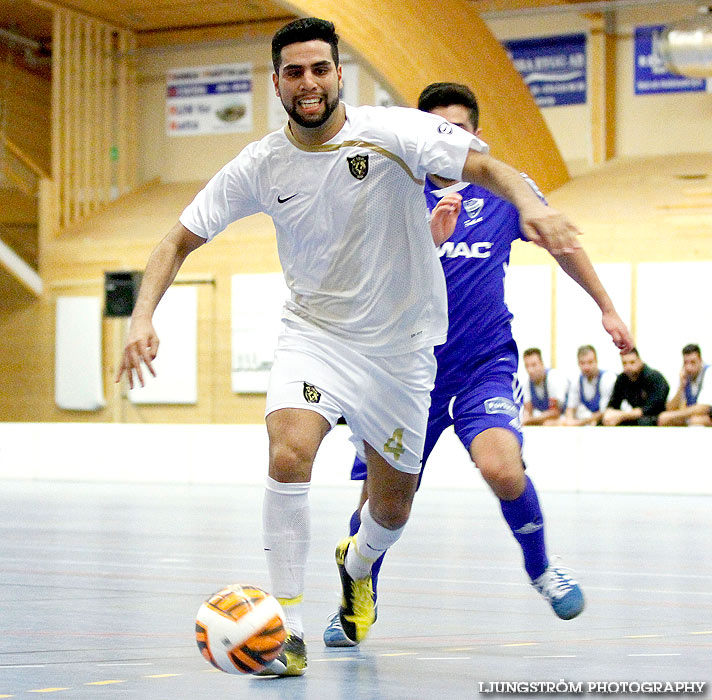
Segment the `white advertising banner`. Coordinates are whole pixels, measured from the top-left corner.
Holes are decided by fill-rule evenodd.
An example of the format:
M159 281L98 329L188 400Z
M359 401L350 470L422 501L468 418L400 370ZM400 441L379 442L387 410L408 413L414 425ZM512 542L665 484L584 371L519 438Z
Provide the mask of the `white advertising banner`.
M282 272L261 274L237 274L232 276L232 390L236 393L265 393L268 387L269 377L278 337L283 327L282 318L284 303L290 296Z
M168 136L192 136L196 135L253 131L253 67L251 62L208 66L192 67L169 70L167 74L166 113L166 128Z
M198 398L197 354L198 342L198 290L196 286L170 286L155 310L153 324L160 341L159 352L152 364L156 372L155 378L144 366L143 371L145 386L137 385L127 393L132 404L197 404Z

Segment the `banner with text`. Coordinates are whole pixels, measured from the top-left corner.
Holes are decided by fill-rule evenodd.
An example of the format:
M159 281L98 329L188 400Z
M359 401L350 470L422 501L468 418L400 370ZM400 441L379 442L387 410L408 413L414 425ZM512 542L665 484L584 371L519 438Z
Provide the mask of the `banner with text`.
M697 92L706 90L706 80L686 77L668 72L659 53L658 46L665 25L653 25L636 27L634 41L635 71L635 95L668 93L673 92Z
M528 86L536 102L539 107L585 104L587 95L586 72L586 34L572 34L520 40L503 41L503 44L516 68Z
M237 63L169 70L167 74L166 127L168 136L191 136L196 135L253 131L252 86L252 63Z

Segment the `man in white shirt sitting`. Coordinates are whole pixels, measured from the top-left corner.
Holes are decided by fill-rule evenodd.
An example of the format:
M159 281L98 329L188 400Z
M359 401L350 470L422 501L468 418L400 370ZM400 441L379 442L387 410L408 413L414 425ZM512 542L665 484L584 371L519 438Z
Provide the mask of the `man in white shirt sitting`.
M541 350L537 348L529 348L523 352L524 365L529 379L522 382L524 405L522 425L556 425L566 407L566 398L570 381L562 373L555 369L545 367L542 358Z
M688 344L682 349L683 365L680 375L680 382L677 392L667 402L665 411L658 416L658 426L712 426L712 374L708 377L706 373L709 366L702 362L700 346L696 344Z
M598 425L611 397L617 374L610 370L599 370L596 349L591 345L582 345L577 352L577 359L580 372L578 379L571 383L568 395L566 412L560 423L561 425L572 426Z

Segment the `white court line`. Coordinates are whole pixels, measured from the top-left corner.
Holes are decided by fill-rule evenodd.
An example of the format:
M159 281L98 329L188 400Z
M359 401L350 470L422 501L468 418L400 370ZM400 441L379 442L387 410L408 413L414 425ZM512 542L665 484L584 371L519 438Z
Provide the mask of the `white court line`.
M42 668L47 667L43 664L19 664L15 665L0 665L0 670L4 669L17 668Z
M512 582L484 580L451 579L414 577L398 577L382 575L382 579L392 581L417 582L442 585L443 584L456 584L468 586L475 585L482 586L530 588L531 584L520 582ZM642 593L675 595L712 596L712 590L706 591L678 590L653 589L629 587L609 587L593 586L586 584L584 589L597 591L610 592Z
M544 659L553 658L577 658L577 655L526 655L522 658L540 658Z
M151 662L108 662L106 663L97 663L96 665L100 667L107 667L130 666L150 666L154 664Z
M577 568L577 573L587 576L622 576L652 578L669 578L711 580L712 574L692 574L631 571L614 571ZM3 547L7 549L13 547L24 550L35 550L42 553L50 550L88 552L106 552L101 548L72 547L41 545L32 545L21 543L4 543ZM520 573L522 568L509 566L491 566L460 564L444 562L438 562L438 569L463 569L473 571L489 571ZM161 552L137 549L120 549L114 548L110 550L113 554L130 554L149 558L154 557L160 562L179 562L179 559L172 560L161 557ZM224 554L204 553L192 554L182 561L193 561L197 559L225 559ZM420 565L394 561L389 564L389 568L419 568ZM262 555L245 554L241 559L246 560L263 561ZM0 560L13 561L26 561L28 558L21 558L0 557ZM317 558L313 562L333 564L333 559Z
M588 576L593 575L612 576L620 576L643 577L648 578L652 577L661 578L677 578L700 579L706 580L712 578L712 574L703 575L697 574L663 573L644 572L614 571L603 571L595 570L577 569L577 572L581 572Z
M90 568L94 567L99 568L151 569L171 571L181 570L190 571L196 571L198 567L194 565L188 565L178 566L174 563L148 562L120 562L101 560L79 559L81 560L61 559L44 559L39 562L36 558L24 557L0 557L0 561L24 564L32 564L46 567L63 565L80 566L86 568Z

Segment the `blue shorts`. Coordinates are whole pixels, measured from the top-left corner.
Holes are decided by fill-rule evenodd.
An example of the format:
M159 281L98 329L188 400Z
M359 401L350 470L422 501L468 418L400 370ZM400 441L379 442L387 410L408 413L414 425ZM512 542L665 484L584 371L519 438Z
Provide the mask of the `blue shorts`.
M512 341L475 364L462 374L457 385L440 386L436 378L435 386L432 392L422 463L424 467L443 430L454 424L455 433L469 453L471 443L478 434L490 428L504 428L510 430L522 445L523 439L521 428L522 392L517 378L518 354L516 344ZM351 480L362 480L366 479L366 464L357 457L352 468Z

